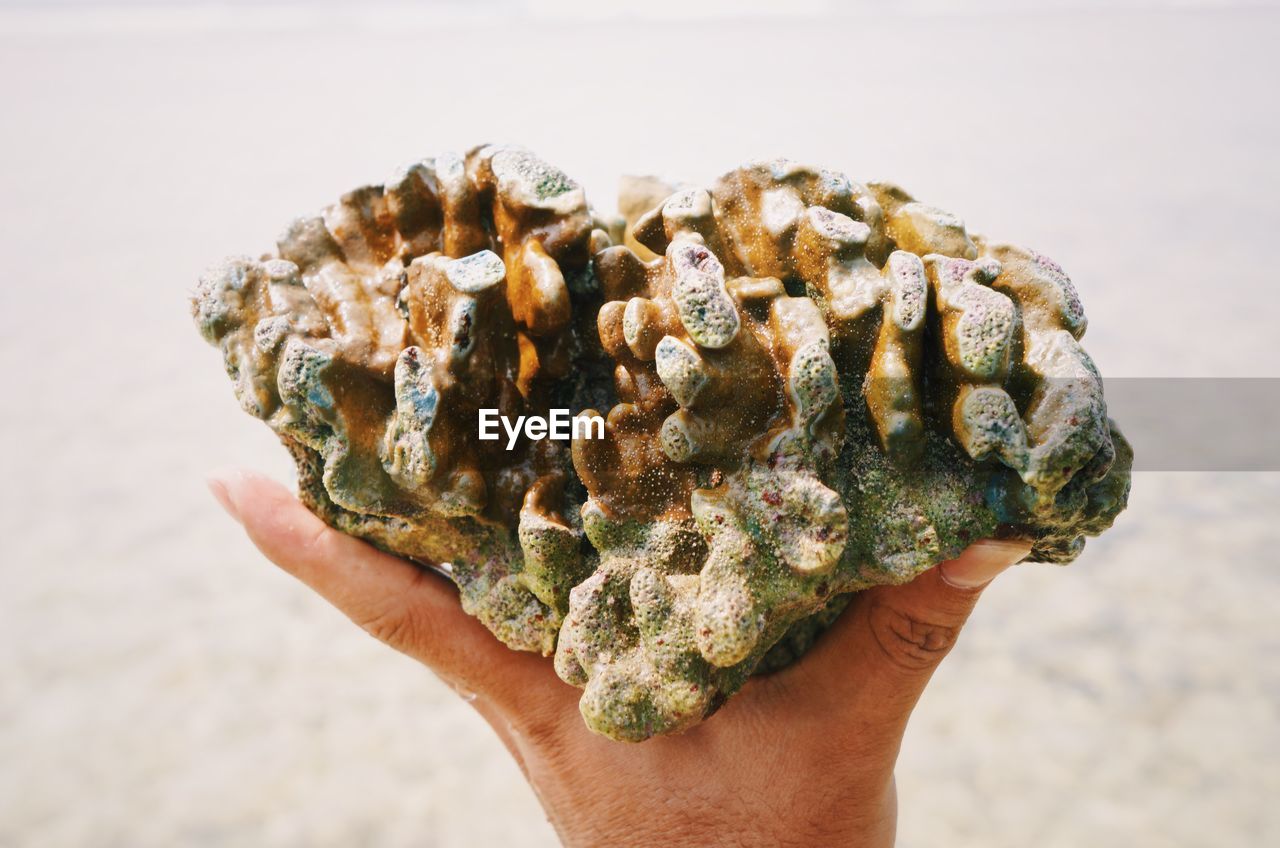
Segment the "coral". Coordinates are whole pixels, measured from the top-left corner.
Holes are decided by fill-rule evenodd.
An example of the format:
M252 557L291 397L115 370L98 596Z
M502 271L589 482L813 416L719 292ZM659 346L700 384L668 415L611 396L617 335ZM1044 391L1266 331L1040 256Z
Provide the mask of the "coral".
M581 533L566 445L546 440L505 451L503 442L477 440L477 409L488 406L513 417L568 403L591 370L579 360L594 359L586 301L592 299L591 248L593 221L581 189L562 173L520 149L484 146L463 157L448 155L403 167L386 184L355 189L317 217L295 220L280 238L275 256L229 259L202 279L193 300L195 317L204 337L220 347L243 408L268 423L296 455L308 504L333 525L405 556L450 566L466 607L512 647L551 653L569 589L591 571L581 552Z
M707 717L753 673L795 660L860 588L905 581L983 536L1030 538L1033 560L1068 562L1125 507L1132 452L1107 415L1099 374L1078 341L1087 325L1075 289L1063 270L1045 256L969 234L960 219L916 201L900 188L780 161L747 164L705 189L642 178L624 183L623 221L607 225L592 215L578 186L522 150L487 147L414 165L384 186L356 190L319 218L294 222L271 259L232 259L202 280L193 304L201 331L221 348L243 406L270 424L295 454L305 500L331 524L404 556L451 565L466 608L512 647L554 654L559 676L584 688L580 709L589 727L615 739L638 740L687 728ZM511 418L560 406L605 419L603 439L520 440L513 451L477 438L477 410L496 407Z

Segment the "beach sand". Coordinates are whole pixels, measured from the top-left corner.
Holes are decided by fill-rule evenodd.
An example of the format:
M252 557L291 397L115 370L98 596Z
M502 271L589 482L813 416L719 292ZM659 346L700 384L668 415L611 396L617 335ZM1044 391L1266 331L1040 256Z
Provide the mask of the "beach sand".
M1274 105L1280 14L1269 8L943 13L850 12L841 16L679 21L549 18L508 22L458 11L443 23L398 13L149 11L117 16L97 5L91 15L0 9L0 248L0 350L6 387L0 436L0 846L379 846L554 845L555 837L515 766L472 709L417 664L382 647L264 560L204 491L207 470L243 464L289 479L289 461L266 427L240 412L217 357L190 324L185 299L202 269L227 254L263 252L285 223L416 157L488 140L521 142L581 179L597 205L609 208L620 167L704 181L748 157L785 155L843 170L858 179L891 178L985 232L1049 252L1074 278L1092 323L1085 344L1107 376L1279 376L1274 264L1280 114ZM902 846L1207 846L1280 844L1280 630L1275 622L1280 474L1137 473L1129 511L1071 567L1026 566L996 581L922 702L907 735L899 771Z

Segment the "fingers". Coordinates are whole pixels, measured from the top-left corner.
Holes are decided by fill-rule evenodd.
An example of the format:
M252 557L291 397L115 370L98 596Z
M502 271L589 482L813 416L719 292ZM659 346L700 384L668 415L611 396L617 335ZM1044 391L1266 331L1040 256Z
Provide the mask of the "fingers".
M848 610L800 664L810 666L804 678L809 681L822 681L827 707L858 717L860 723L902 727L937 666L954 645L983 588L997 575L1026 556L1030 550L1030 542L985 540L970 546L957 558L934 567L905 585L876 587L857 594Z
M238 471L211 476L208 486L223 507L244 526L248 536L267 558L317 592L374 637L430 666L434 671L465 694L473 692L509 708L519 695L526 701L536 698L541 689L563 689L547 662L507 649L461 608L454 588L444 579L327 526L280 484L253 472Z
M224 508L243 525L252 542L274 563L316 591L361 625L379 620L402 602L406 593L416 589L421 571L408 562L385 555L353 538L334 532L278 483L246 470L217 475L209 480L210 488ZM437 589L442 596L447 590L441 585Z

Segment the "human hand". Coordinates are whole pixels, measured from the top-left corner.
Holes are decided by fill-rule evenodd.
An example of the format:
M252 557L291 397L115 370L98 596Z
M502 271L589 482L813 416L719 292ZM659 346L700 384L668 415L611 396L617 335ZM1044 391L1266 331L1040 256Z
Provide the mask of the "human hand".
M465 696L493 728L529 780L563 842L568 845L892 845L898 810L892 774L907 720L935 668L950 649L983 588L996 574L1028 555L1029 542L982 541L902 586L878 587L856 594L847 610L801 661L775 674L751 679L712 719L682 734L628 745L590 733L575 709L579 691L559 680L548 658L509 650L462 609L450 581L326 526L280 484L250 472L232 472L209 480L214 495L268 558L312 588L373 636L421 662Z

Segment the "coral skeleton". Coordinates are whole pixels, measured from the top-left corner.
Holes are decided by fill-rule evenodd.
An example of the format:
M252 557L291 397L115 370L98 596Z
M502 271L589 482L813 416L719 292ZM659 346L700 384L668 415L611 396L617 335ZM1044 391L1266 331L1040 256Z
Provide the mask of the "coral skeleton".
M465 608L511 648L553 655L557 674L583 689L580 711L592 731L632 742L689 728L709 716L751 676L794 662L860 589L905 581L984 537L1027 538L1035 561L1068 563L1125 508L1133 453L1106 412L1100 375L1079 341L1087 324L1074 286L1060 266L1041 254L969 233L961 220L885 183L856 183L841 174L783 160L749 163L703 188L649 177L624 179L618 219L595 214L577 183L520 147L485 146L412 164L383 184L352 190L319 216L293 221L268 257L228 259L202 277L191 304L201 333L219 348L243 409L267 422L293 454L303 501L330 525L393 553L449 570ZM563 417L565 409L604 428L571 428L576 438L481 438L481 420Z

